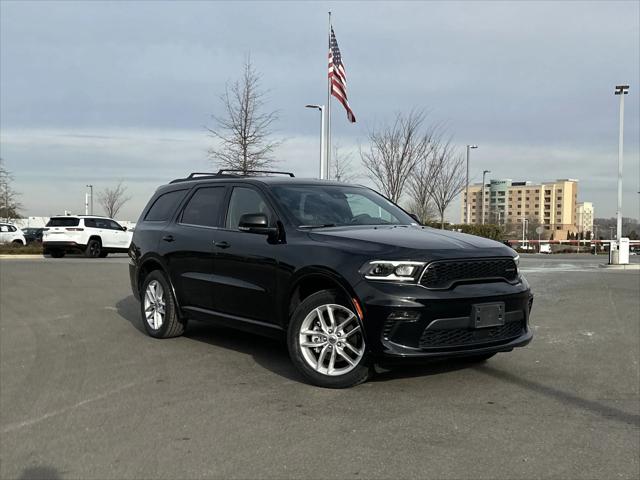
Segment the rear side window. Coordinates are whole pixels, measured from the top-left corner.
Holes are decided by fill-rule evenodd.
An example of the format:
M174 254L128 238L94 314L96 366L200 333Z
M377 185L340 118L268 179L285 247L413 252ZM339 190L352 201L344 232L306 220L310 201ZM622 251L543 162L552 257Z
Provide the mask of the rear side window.
M59 217L57 218L51 218L45 227L71 227L79 225L79 218Z
M157 198L147 213L144 220L147 221L167 221L175 210L177 205L185 196L186 190L176 190L163 194Z
M84 221L85 227L92 228L96 228L96 224L95 219L89 219L85 218Z
M225 191L225 187L204 187L197 190L187 204L182 214L181 223L186 224L203 226L216 227L220 225L219 221L220 217L221 205L224 199Z

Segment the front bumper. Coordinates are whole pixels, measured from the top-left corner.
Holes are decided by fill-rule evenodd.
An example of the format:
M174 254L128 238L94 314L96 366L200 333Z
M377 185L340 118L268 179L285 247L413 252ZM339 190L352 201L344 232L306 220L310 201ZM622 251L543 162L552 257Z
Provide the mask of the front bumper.
M431 290L415 285L403 285L388 283L362 281L356 287L356 293L361 301L364 312L364 330L371 354L381 359L428 358L479 355L511 350L529 343L533 336L529 323L529 318L533 297L525 279L515 284L500 282L460 285L448 290ZM504 325L485 328L476 328L472 312L475 304L504 303Z

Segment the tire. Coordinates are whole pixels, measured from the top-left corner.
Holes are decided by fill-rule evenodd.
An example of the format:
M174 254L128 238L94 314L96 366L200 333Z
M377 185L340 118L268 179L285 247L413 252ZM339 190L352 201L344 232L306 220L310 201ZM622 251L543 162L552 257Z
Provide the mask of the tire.
M101 251L100 255L98 256L101 258L106 258L108 256L108 252Z
M24 243L20 240L13 240L12 243L15 246L24 246Z
M90 239L84 251L85 257L94 258L98 258L102 251L101 240L93 238L95 239Z
M297 307L292 316L287 333L287 343L291 359L295 366L309 383L326 388L348 388L365 382L371 374L371 366L366 347L365 338L361 322L349 300L334 290L323 290L308 297ZM318 335L301 332L318 332ZM331 313L335 320L331 321ZM317 316L320 311L321 317Z
M155 270L148 274L143 283L141 291L141 299L140 304L142 321L146 331L151 337L158 338L169 338L179 336L184 333L187 323L179 318L171 287L162 271Z
M64 257L66 253L65 251L57 250L51 250L49 253L52 258L60 258Z

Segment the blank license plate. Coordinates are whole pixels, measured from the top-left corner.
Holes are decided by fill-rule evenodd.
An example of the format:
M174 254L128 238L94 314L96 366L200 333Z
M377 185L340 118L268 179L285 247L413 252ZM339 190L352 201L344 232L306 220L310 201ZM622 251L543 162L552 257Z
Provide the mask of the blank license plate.
M472 317L475 328L484 328L504 325L505 321L504 303L500 302L498 303L477 304L472 306Z

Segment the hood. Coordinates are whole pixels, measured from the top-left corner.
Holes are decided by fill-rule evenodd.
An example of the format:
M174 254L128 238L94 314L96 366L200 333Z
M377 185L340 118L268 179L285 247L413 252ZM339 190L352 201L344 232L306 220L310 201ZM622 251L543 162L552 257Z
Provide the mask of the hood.
M418 226L357 226L353 227L338 227L314 230L309 234L314 241L334 243L344 247L350 246L357 250L370 252L399 259L425 259L430 260L448 258L463 258L485 256L515 256L514 250L496 241L472 235Z

